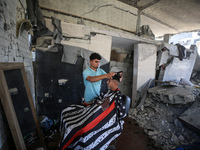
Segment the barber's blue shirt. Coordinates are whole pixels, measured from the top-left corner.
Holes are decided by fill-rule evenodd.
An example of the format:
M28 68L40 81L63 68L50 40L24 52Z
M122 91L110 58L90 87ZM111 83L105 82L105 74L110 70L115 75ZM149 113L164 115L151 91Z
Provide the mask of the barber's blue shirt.
M106 74L106 73L103 69L99 68L98 67L97 71L92 70L90 67L86 69L83 72L83 77L85 88L84 99L85 97L85 102L88 102L97 97L100 95L101 84L102 80L95 82L91 82L85 79L89 76L94 77L92 76L97 76Z

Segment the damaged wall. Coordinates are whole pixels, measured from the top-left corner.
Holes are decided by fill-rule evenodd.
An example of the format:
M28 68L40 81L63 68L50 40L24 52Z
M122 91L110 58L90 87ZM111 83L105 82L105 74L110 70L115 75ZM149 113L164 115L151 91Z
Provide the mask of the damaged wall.
M123 79L121 83L120 81L119 88L122 93L130 97L131 99L132 95L132 85L133 67L133 51L122 49L112 47L111 55L110 68L116 67L121 71L123 71Z
M63 1L59 0L55 2L55 1L52 0L48 1L43 0L39 0L39 4L42 9L42 12L44 16L53 17L73 23L78 24L76 23L84 24L88 26L90 26L108 30L115 31L121 31L120 28L124 29L131 32L136 31L137 13L137 9L130 6L121 2L114 0L101 0L103 1L95 0L73 0ZM65 15L60 13L52 12L54 11L49 11L49 9L57 10L59 11L68 13L73 15ZM83 21L78 17L74 16L78 16L90 19L90 20L84 19L84 21ZM97 23L96 21L104 23L104 24ZM48 8L48 10L43 8L43 7ZM108 24L108 26L104 25L105 24Z
M137 44L137 49L136 47L134 51L137 51L138 49L138 54L135 54L134 52L134 60L137 56L138 58L138 68L137 73L138 71L137 77L138 75L137 82L137 89L139 88L146 82L151 78L155 78L155 74L156 58L157 47L155 45L149 44L144 44L140 43L142 44Z
M97 52L102 56L101 65L106 72L109 72L109 65L111 48L112 36L103 35L99 33L95 33L90 27L82 25L68 23L61 21L62 34L63 38L62 38L58 47L57 51L52 52L52 41L44 48L41 41L45 41L45 39L53 39L53 36L41 36L37 38L36 43L36 67L37 77L36 88L38 109L37 110L38 115L45 115L53 119L60 119L60 114L63 109L71 104L80 104L83 97L84 89L83 81L82 77L82 73L85 68L89 67L89 57L92 52ZM54 32L54 27L50 19L46 19L46 25L48 29L52 32ZM62 85L59 85L57 81L61 79L64 79L68 81ZM55 43L53 43L53 48L57 47ZM56 111L50 111L56 107ZM107 87L105 82L103 82L105 86ZM45 96L47 94L50 96Z
M31 53L29 49L28 33L25 30L21 32L17 38L16 32L18 31L18 26L25 17L26 2L25 0L21 0L21 4L20 1L14 0L1 0L0 3L0 62L23 62L25 66L27 76L29 84L33 96L34 98L34 81L32 63L32 58ZM8 127L4 112L2 105L0 108L0 149L6 149L10 143L8 143L12 137Z

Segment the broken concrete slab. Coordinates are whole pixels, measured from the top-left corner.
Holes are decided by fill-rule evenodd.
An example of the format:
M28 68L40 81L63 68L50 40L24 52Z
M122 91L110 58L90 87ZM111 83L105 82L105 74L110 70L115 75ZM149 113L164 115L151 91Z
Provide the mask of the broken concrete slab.
M193 102L193 106L192 104L184 113L180 115L179 119L187 126L191 129L195 131L196 132L200 133L200 114L199 116L200 112L200 97L194 104Z
M163 81L167 81L180 80L180 78L185 78L183 79L189 80L193 69L196 57L196 54L192 53L191 53L189 58L188 59L184 59L181 61L180 62L179 58L174 57L172 62L167 66L166 67L163 78Z
M169 55L174 56L179 56L179 52L177 46L172 44L164 43L164 47L166 47L169 51Z
M194 97L194 95L191 90L184 88L180 86L163 85L159 86L156 87L152 88L151 87L148 91L149 93L149 97L160 102L172 104L185 104L196 101L195 100Z
M194 70L196 71L200 71L200 55L198 53L197 56L194 66Z
M90 28L87 27L83 25L74 24L61 21L62 33L64 37L73 37L77 38L88 39L90 36Z
M158 61L160 61L158 63L160 67L163 63L164 64L168 62L167 61L169 57L169 51L165 50L167 51L164 51L160 52L160 56Z

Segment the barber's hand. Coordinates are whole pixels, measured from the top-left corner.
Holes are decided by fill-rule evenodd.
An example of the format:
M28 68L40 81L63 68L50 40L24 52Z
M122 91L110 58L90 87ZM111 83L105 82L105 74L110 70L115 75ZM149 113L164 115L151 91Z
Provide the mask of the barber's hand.
M111 72L107 74L107 78L109 79L113 79L112 78L116 73Z

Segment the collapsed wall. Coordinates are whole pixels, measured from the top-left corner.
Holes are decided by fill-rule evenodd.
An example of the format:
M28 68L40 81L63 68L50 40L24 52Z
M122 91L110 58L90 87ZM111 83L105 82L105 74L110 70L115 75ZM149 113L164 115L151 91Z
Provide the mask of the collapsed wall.
M135 119L138 123L152 139L154 139L156 146L160 147L161 149L170 150L179 146L200 141L200 135L199 137L200 129L199 122L200 118L198 114L199 114L200 102L200 89L198 85L199 77L199 72L194 72L193 68L195 64L197 55L195 49L186 49L179 45L173 45L165 43L163 47L158 51L156 67L156 76L155 80L151 79L139 88L137 92L137 103L135 107L130 110L129 116ZM196 82L189 82L190 78Z

